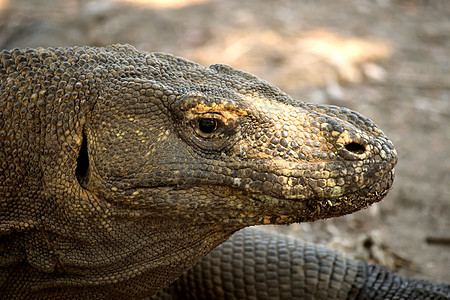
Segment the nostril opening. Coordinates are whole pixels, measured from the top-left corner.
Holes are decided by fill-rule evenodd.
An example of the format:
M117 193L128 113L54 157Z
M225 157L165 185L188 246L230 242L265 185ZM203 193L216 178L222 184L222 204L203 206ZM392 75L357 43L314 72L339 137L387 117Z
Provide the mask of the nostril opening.
M365 146L361 144L354 142L348 143L350 144L345 145L346 150L353 153L357 154L361 154L365 152L366 150Z

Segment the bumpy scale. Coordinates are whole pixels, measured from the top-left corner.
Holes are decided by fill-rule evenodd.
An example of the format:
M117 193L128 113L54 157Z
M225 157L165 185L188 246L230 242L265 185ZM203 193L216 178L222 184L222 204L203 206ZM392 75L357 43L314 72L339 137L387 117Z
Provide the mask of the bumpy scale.
M351 110L334 106L308 104L291 98L277 88L254 76L223 65L205 67L167 54L139 52L132 47L116 45L104 48L85 47L13 50L0 52L0 266L0 286L6 296L23 298L34 296L120 297L150 295L165 286L240 228L257 224L286 224L338 216L356 211L382 199L391 187L397 156L392 144L370 120Z

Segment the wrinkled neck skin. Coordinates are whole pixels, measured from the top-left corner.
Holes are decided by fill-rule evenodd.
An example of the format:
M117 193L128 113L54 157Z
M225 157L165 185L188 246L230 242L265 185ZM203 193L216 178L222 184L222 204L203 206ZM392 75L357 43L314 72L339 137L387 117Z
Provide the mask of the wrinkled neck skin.
M191 209L192 217L183 213L184 217L176 218L173 213L159 214L156 206L154 211L132 209L118 205L113 202L105 206L99 203L105 203L104 199L100 200L95 196L81 191L82 199L77 199L83 208L75 207L67 208L71 213L70 219L64 222L64 228L58 227L40 229L41 225L26 231L21 235L12 235L4 237L11 248L10 257L15 263L10 262L14 267L5 279L6 290L23 292L21 283L26 282L33 292L32 296L53 297L60 297L72 290L77 296L82 290L90 297L96 296L101 297L112 295L125 298L131 296L142 297L154 293L174 280L212 250L231 236L242 225L222 226L214 222L199 224L195 215L195 208ZM18 246L25 252L20 257L13 255L17 249L13 246ZM147 200L153 203L161 202L165 199L156 198ZM35 245L40 245L37 250Z

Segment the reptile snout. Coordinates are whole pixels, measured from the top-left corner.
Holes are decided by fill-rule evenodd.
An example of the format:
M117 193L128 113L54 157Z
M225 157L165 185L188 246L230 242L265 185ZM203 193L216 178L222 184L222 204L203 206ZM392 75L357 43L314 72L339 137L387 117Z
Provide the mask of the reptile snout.
M321 125L322 134L328 137L328 140L334 147L338 156L347 161L364 161L369 160L372 162L384 162L389 165L387 169L394 167L397 161L397 154L393 145L384 134L371 120L356 112L343 108L336 109L334 106L328 106L326 112L329 116L326 120L326 126ZM323 113L324 106L318 106L318 110Z
M281 163L280 174L287 177L286 183L279 187L279 193L282 197L296 199L331 199L344 207L343 203L349 199L356 201L358 197L364 198L367 203L372 203L380 200L391 187L393 180L394 168L397 162L397 154L393 145L379 128L368 118L358 113L345 108L323 105L299 104L299 108L287 109L277 115L279 123L274 122L273 129L273 136L267 139L266 153L270 153L276 158L280 157L290 162L289 164ZM270 192L276 194L277 189L275 188Z

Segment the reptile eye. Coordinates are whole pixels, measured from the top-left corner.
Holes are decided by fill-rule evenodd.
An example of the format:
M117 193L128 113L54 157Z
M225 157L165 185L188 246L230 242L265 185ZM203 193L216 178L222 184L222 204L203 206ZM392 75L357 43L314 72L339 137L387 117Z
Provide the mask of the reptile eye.
M216 131L218 127L218 123L217 119L211 118L202 118L198 120L198 128L202 133L206 134L210 134Z

